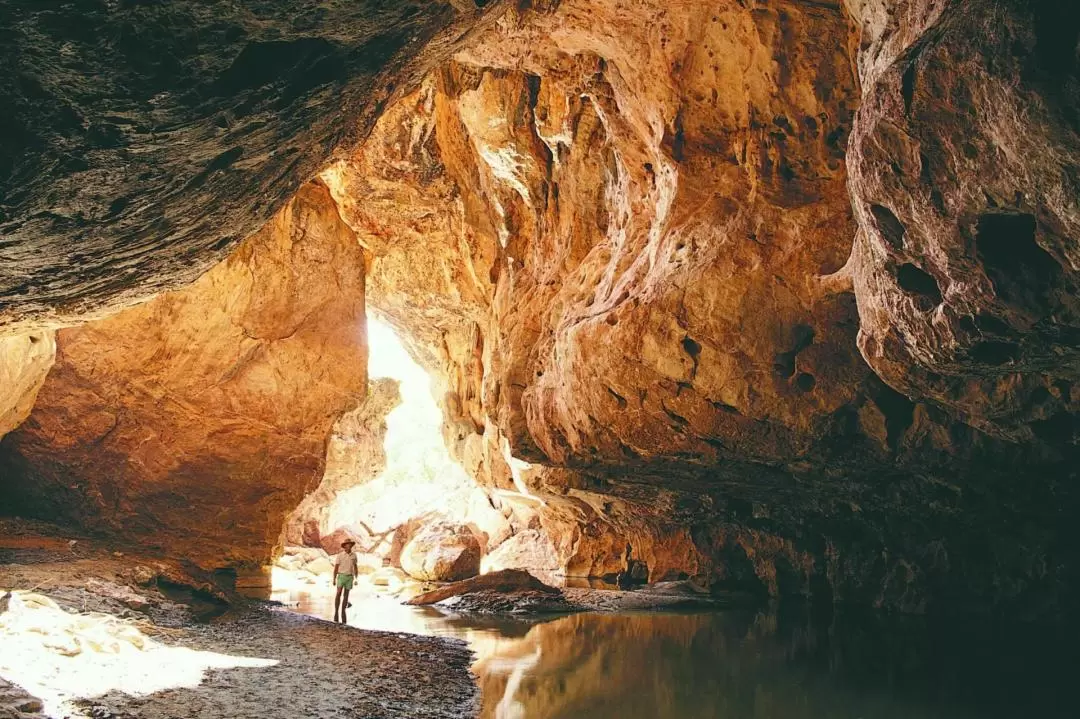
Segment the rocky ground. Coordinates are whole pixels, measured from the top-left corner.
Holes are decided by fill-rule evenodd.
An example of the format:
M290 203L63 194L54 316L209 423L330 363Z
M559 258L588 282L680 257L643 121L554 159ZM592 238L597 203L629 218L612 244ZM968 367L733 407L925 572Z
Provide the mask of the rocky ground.
M135 554L107 551L86 538L41 537L41 527L0 521L0 647L0 719L35 717L152 718L358 717L447 718L475 716L479 695L469 670L471 652L457 640L358 630L306 617L266 605L246 603L221 592L178 565Z

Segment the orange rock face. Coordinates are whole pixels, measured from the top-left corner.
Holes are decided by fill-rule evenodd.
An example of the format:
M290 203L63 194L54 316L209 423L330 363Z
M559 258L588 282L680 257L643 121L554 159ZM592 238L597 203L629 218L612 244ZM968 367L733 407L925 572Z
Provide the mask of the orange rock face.
M363 255L353 232L343 224L325 186L309 184L264 229L186 290L165 294L105 320L58 333L57 363L44 383L29 421L4 440L4 492L23 513L77 524L159 548L209 568L268 559L286 515L322 478L328 436L336 419L362 401L367 386Z
M366 398L360 407L342 416L334 426L328 442L326 467L321 481L316 489L305 497L287 519L283 538L285 545L319 547L322 537L331 533L336 528L329 525L329 516L332 503L340 492L372 480L384 469L386 462L384 443L387 429L386 416L401 402L397 381L386 378L370 381Z
M1080 394L1075 387L1080 376L1080 180L1075 172L1080 160L1080 86L1076 48L1080 11L1058 3L1038 2L1015 8L982 1L965 3L963 11L949 12L932 2L907 2L906 12L890 17L870 9L863 100L849 152L853 196L862 231L855 246L854 263L861 318L860 349L884 380L911 396L923 397L980 430L1015 441L1074 445L1080 435Z
M990 122L964 101L980 88L1009 87L1011 69L995 61L1007 38L980 49L973 38L993 14L993 3L979 3L970 18L955 5L917 2L718 3L708 7L611 0L565 0L553 8L511 14L413 94L387 110L366 145L323 174L348 223L372 254L368 300L413 339L418 354L443 382L447 439L471 473L510 501L527 503L570 574L609 574L644 562L651 580L696 574L773 593L822 593L840 600L920 612L935 599L1025 605L1031 592L1058 593L1068 555L1056 541L1058 503L1073 507L1067 442L1006 442L1033 437L1032 432L982 431L1002 426L988 405L957 412L965 397L1004 397L1015 404L1033 387L1046 408L1028 412L1038 419L1069 409L1070 389L1007 367L994 377L958 368L956 381L935 391L922 383L921 359L953 346L939 334L910 332L911 288L926 285L917 263L934 255L930 245L909 248L906 260L874 251L887 216L869 206L899 192L932 204L933 181L907 172L919 163L905 148L904 74L912 47L926 53L911 99L929 138L943 110L958 137ZM948 70L943 31L968 38L971 62L1005 78L994 84ZM1067 285L1063 283L1042 350L1069 359ZM947 162L939 170L962 183L964 196L979 197L990 166L964 174ZM1074 136L1059 126L1044 154L1066 164ZM1013 476L1020 470L1050 479L1034 494ZM1069 174L1039 192L1065 199ZM1038 285L1044 263L1038 257L1020 283ZM1006 35L1019 39L1030 22L1015 16ZM892 335L893 354L878 352L871 338ZM848 137L854 125L855 170L848 176ZM978 527L984 519L1002 530L987 541ZM967 95L939 101L953 86L968 83ZM1012 106L1015 117L1038 97L1030 93ZM920 321L940 322L923 307Z

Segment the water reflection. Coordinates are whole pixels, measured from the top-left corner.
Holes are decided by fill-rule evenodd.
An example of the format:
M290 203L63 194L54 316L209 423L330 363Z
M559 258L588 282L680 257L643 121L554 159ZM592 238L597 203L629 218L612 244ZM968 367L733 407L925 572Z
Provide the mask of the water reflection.
M924 620L846 616L815 620L803 613L754 612L582 614L535 622L496 619L478 620L447 617L435 610L407 607L388 597L360 597L350 612L350 624L363 628L451 636L467 640L478 657L473 668L483 693L483 719L812 719L991 719L1074 716L1066 691L1079 665L1075 647L1038 638L1030 633L931 625ZM328 597L294 596L299 611L325 617L333 612Z

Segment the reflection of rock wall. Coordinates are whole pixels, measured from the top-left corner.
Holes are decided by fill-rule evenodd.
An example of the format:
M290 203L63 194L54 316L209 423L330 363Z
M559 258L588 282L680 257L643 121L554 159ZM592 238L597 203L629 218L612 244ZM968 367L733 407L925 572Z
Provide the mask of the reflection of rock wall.
M54 360L56 344L53 332L39 332L32 334L0 337L0 438L20 424L29 415L37 394Z
M329 432L341 413L356 407L366 392L363 253L322 185L307 185L264 229L187 289L167 294L105 320L59 332L57 361L40 392L31 418L3 441L2 485L5 504L27 514L135 539L211 568L239 561L265 561L277 539L283 518L322 476Z
M611 0L564 0L552 10L509 15L414 94L388 109L365 146L324 174L345 218L372 253L370 301L414 339L416 353L443 383L447 438L470 472L542 524L571 573L606 574L642 560L652 578L703 573L720 582L918 611L941 602L1041 612L1033 597L1062 595L1077 557L1060 538L1063 517L1078 510L1068 429L1070 367L1068 284L1055 285L1056 309L1033 340L1032 359L989 373L958 365L940 392L924 392L901 360L876 350L872 338L900 331L902 349L914 359L956 349L945 334L919 334L893 310L916 307L909 288L927 285L915 260L933 247L910 245L907 256L868 254L888 216L869 206L902 192L932 205L934 178L920 177L903 128L913 121L930 139L939 105L956 137L983 122L964 97L992 103L978 88L1014 91L1013 110L1038 101L1033 79L1009 85L1015 67L992 60L1033 40L1024 12L982 1L966 16L957 4L868 2L818 3L679 5ZM993 408L975 419L967 398L989 390L990 402L1018 402L1031 389L1040 405L1025 406L1028 418L1057 422L1039 432L1002 430ZM1049 119L1043 151L1014 155L1017 166L1066 164L1076 133ZM945 147L937 172L954 175L960 195L978 197L989 168L951 166L963 156ZM1068 172L1036 192L1058 201L1056 213L1036 213L1059 238L1067 237ZM903 106L909 47L928 52L911 87L910 114ZM854 122L856 209L852 214L844 150ZM1044 112L1071 108L1075 68L1062 60L1063 98ZM974 43L994 12L1009 22L985 48ZM979 72L953 79L945 56L956 51ZM1021 283L1039 285L1046 272L1018 255ZM861 313L864 352L891 387L871 372L856 346ZM901 287L878 276L910 262ZM942 104L934 98L966 83L983 83ZM919 320L943 329L951 320L922 310ZM507 465L511 455L533 463L526 471ZM1052 354L1066 365L1043 377Z
M511 716L563 719L598 716L647 717L655 719L777 717L807 719L860 716L881 719L938 719L942 717L1021 716L1065 716L1064 676L1059 667L1060 656L1045 642L1032 652L1032 634L1025 631L1022 642L988 632L970 633L953 626L937 627L895 617L839 616L816 622L795 614L713 613L690 615L658 614L621 615L581 614L523 627L520 639L479 631L469 639L478 658L473 667L484 698L480 718L495 719ZM1029 649L1014 665L1007 656L1021 647Z

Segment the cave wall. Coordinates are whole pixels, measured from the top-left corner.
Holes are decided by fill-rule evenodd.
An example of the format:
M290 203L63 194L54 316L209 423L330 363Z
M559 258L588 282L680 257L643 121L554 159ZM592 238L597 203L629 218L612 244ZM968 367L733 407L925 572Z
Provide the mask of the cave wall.
M327 442L326 465L320 482L286 518L282 532L282 544L290 546L319 546L321 537L330 535L338 527L331 525L331 514L335 498L342 492L375 479L386 466L385 438L387 430L386 417L400 402L399 382L388 378L378 378L369 382L365 399L359 407L342 415L334 425Z
M55 359L55 333L47 330L34 333L0 337L0 438L20 424L29 415L39 390Z
M121 2L98 0L70 3L4 0L0 4L0 65L5 68L0 81L0 284L0 331L84 321L193 281L268 219L342 147L350 147L365 135L383 107L445 57L475 28L501 12L502 3L425 0L328 3L304 0Z
M785 0L673 5L649 0L561 0L457 15L446 5L407 20L436 32L435 53L397 51L386 67L417 79L426 59L463 47L412 91L388 84L373 108L349 94L371 88L350 71L340 96L316 83L299 116L282 107L245 120L227 113L207 164L174 173L190 180L156 208L179 207L164 242L149 204L120 202L114 215L84 213L85 232L59 222L75 213L26 214L45 200L30 177L10 236L46 238L0 246L19 262L19 287L0 288L9 317L62 319L191 277L224 251L237 221L247 233L316 166L343 221L369 255L367 300L398 329L438 384L447 442L466 468L530 533L544 533L568 574L606 575L643 563L651 580L700 575L716 585L913 611L955 607L1038 617L1066 612L1080 584L1080 558L1069 528L1080 512L1076 465L1076 351L1078 11L1047 0ZM164 544L185 550L179 508L195 500L215 518L201 538L223 542L231 562L265 558L282 514L319 480L323 458L315 448L347 403L309 395L313 423L294 427L284 473L268 469L280 456L260 442L231 442L236 426L196 441L209 469L162 471L150 458L189 454L190 417L134 396L175 377L122 346L130 331L119 318L59 333L57 362L28 421L2 444L27 508L132 537L166 525ZM324 65L298 49L296 66L238 101L259 107ZM248 134L273 133L274 160L249 166L230 140L234 120ZM59 230L93 249L69 263L90 275L48 274ZM266 396L271 427L294 396L284 377ZM352 288L365 269L355 257L333 268L333 282ZM208 381L190 400L243 408ZM137 431L177 426L151 454ZM268 49L246 37L232 68ZM312 154L305 129L290 146L293 119L324 140ZM260 168L277 169L286 147L296 165L269 181ZM15 32L39 32L48 14L31 13ZM137 248L153 233L151 249L117 253L106 233ZM62 191L68 165L42 164ZM334 155L331 147L371 132L365 143ZM391 28L408 10L377 6ZM109 182L77 175L82 194ZM323 196L321 228L339 222ZM116 372L95 370L100 356L116 356ZM222 245L207 253L203 219ZM201 162L199 144L185 148L183 163ZM133 311L166 312L165 298ZM313 301L332 283L312 278ZM355 376L332 381L363 392ZM235 540L255 536L250 553Z
M938 121L957 138L994 122L968 94L948 95L952 83L1013 92L1011 139L1027 105L1039 110L1047 101L1016 78L1038 66L997 62L998 56L1038 43L1036 19L1018 3L890 3L718 3L709 7L580 0L510 14L381 118L367 143L323 174L346 219L372 254L369 301L413 339L417 356L442 379L447 439L470 472L504 501L533 508L570 574L609 574L642 560L652 580L699 573L718 584L914 611L955 605L1028 614L1058 611L1077 580L1065 527L1077 511L1073 445L1062 432L1038 431L1038 421L1067 412L1075 362L1067 345L1070 290L1061 284L1047 338L1026 340L1044 359L993 369L957 365L941 393L920 385L926 353L957 352L937 334L914 335L903 311L940 323L916 291L927 283L916 263L935 255L928 242L881 254L883 212L873 209L894 191L929 199L935 190L905 145L907 68L915 50L923 54L909 103L932 140ZM1069 151L1077 132L1058 116L1042 134L1057 143L1041 154L1012 156L1029 176L1050 156L1048 193L1069 216ZM985 165L953 166L940 154L938 172L982 202L994 157L977 153ZM1035 387L1043 404L1008 432L986 402L1020 403ZM882 354L873 338L888 334L905 355ZM1046 273L1038 267L1012 281L1039 287ZM980 46L979 33L993 25L992 41ZM962 407L984 392L984 405Z
M367 352L364 299L364 257L353 232L342 222L325 186L309 183L260 231L194 284L99 321L58 332L56 363L46 378L29 419L0 442L0 491L7 511L79 527L190 560L205 568L265 563L278 540L284 518L322 479L330 430L342 414L357 407L365 396Z

